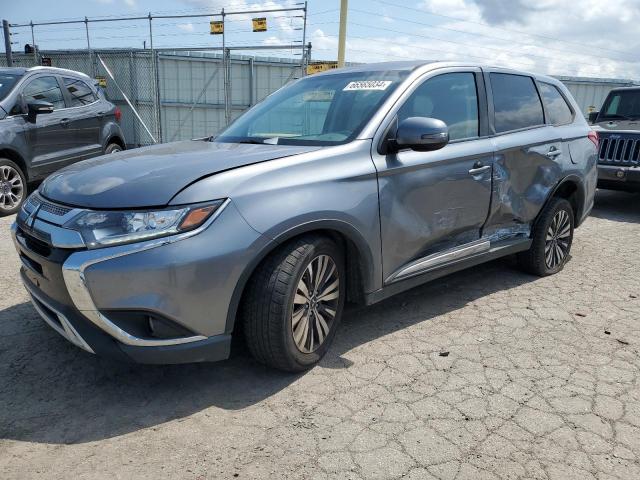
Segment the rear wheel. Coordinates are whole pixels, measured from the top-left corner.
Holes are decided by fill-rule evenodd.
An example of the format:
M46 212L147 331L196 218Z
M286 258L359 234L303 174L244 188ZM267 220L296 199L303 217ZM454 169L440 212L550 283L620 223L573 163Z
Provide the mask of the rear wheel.
M119 144L115 143L110 143L105 150L105 154L109 154L118 152L123 150L123 149Z
M18 165L11 160L0 158L0 216L5 216L13 214L17 212L22 204L27 193L27 186L24 174Z
M247 345L253 356L260 362L285 371L299 371L307 369L316 364L327 352L341 318L344 303L346 282L343 254L333 241L323 236L311 235L296 240L274 253L257 269L249 283L243 300L242 313L243 329Z
M532 244L529 250L518 255L519 264L528 272L540 276L552 275L562 270L568 258L572 244L574 227L574 214L571 204L565 199L555 197L550 201L541 214L533 229Z

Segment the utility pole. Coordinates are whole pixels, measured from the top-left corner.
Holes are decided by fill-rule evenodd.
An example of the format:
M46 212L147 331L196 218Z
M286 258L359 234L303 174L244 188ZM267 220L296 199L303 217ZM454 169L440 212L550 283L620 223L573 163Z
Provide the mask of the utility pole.
M10 32L9 23L6 19L2 21L3 27L4 39L5 45L5 49L7 61L7 66L11 67L13 65L11 45L11 36Z
M337 64L338 68L344 67L345 57L346 30L347 28L347 20L348 0L341 0L340 13L339 37L338 50L338 59Z

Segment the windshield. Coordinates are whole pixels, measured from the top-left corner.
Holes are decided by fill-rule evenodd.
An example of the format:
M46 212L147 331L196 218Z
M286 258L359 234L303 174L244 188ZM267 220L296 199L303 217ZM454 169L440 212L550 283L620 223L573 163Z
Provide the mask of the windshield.
M260 143L292 145L335 145L348 142L355 138L367 122L384 101L407 75L407 71L389 71L385 72L355 72L307 77L281 89L266 98L239 118L216 138L215 142Z
M626 91L612 92L607 99L599 116L598 120L609 119L635 120L640 119L640 90L630 90Z
M0 73L0 100L3 100L10 92L21 77L21 75L2 73Z

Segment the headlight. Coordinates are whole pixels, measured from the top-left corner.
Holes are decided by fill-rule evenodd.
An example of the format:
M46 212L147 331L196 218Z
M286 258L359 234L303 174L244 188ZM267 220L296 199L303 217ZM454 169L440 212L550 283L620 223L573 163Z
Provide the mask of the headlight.
M195 229L200 226L223 204L224 199L209 203L171 209L147 211L86 211L70 220L64 227L78 231L82 236L86 245L89 249L145 240L174 234Z

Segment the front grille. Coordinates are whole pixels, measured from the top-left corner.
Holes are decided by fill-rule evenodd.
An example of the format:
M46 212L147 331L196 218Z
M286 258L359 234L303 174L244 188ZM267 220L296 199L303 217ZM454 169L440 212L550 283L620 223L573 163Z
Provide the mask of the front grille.
M27 248L34 252L43 257L49 257L51 254L51 246L45 242L26 232L20 228L19 233L24 239Z
M63 216L72 210L71 208L65 207L51 203L46 201L42 201L40 209L41 210L57 216Z
M640 134L617 134L615 135L601 135L600 142L599 163L613 165L640 166Z
M50 202L41 197L38 193L34 193L36 194L31 195L25 205L27 212L30 213L39 206L40 210L56 216L64 216L73 209L68 207L67 207Z

